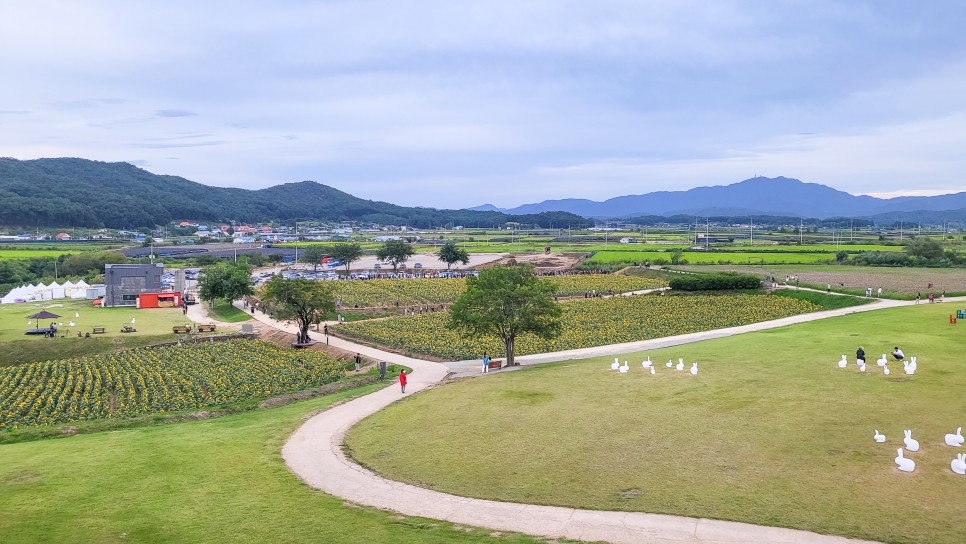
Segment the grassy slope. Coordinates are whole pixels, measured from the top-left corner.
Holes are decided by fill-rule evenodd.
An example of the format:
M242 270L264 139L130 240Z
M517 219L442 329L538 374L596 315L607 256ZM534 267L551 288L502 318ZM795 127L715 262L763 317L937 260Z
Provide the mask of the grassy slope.
M0 365L94 354L125 349L167 341L173 338L170 326L187 321L179 308L165 308L138 310L133 308L95 308L87 301L58 301L35 303L7 304L0 307ZM22 333L25 329L36 326L36 319L31 326L27 324L27 317L44 309L63 316L53 321L64 323L59 328L61 332L70 331L70 337L46 339L41 336L27 336ZM89 332L96 326L104 326L108 332L87 338L76 338L77 331ZM137 321L133 324L138 333L120 333L122 325L130 325L133 317ZM43 320L41 325L46 327L51 321ZM71 321L75 321L75 327L68 327ZM80 318L74 317L79 312Z
M943 436L961 425L966 408L966 373L962 365L962 329L947 324L947 306L922 305L837 318L646 353L660 365L656 377L641 372L642 354L630 355L630 376L609 371L610 358L565 362L442 387L400 402L364 421L349 433L348 441L353 457L391 477L467 496L598 509L634 510L736 520L896 542L960 543L966 541L966 524L960 523L966 480L948 470L955 451L943 445ZM874 357L896 345L919 358L920 372L906 377L895 363L888 378L875 365L866 374L836 368L835 361L844 353L852 357L859 343ZM892 461L905 428L912 428L923 450L910 456L920 465L914 474L900 474ZM700 363L699 376L670 371L661 363L681 356ZM886 444L875 444L871 437L876 427L889 437Z
M215 319L224 322L232 323L246 321L251 319L251 315L242 310L235 307L220 299L215 303L214 308L209 308L209 314Z
M485 531L345 505L342 500L315 491L302 484L284 465L278 453L285 438L301 421L305 414L346 397L345 393L262 411L197 422L79 436L71 438L0 446L0 542L61 543L179 542L232 543L380 543L531 542L535 540L510 534L496 540Z

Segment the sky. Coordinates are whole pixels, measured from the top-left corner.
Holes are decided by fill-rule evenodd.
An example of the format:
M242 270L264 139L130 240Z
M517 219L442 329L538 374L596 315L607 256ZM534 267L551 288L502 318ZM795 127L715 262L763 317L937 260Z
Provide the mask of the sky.
M133 164L157 174L177 175L207 185L253 189L314 179L359 197L410 206L461 208L491 203L504 208L561 197L603 200L616 196L732 183L759 175L792 177L857 194L883 196L944 194L966 190L966 1L869 0L465 1L129 1L0 2L0 156L28 159L66 156Z

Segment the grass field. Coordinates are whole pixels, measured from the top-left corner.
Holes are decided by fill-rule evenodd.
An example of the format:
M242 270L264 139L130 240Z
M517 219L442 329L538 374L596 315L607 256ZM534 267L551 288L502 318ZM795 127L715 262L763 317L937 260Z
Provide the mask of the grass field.
M0 366L30 361L36 361L102 353L168 341L174 338L170 327L187 321L179 308L165 308L138 310L133 308L96 308L88 301L65 300L30 303L8 304L0 306ZM61 316L53 322L64 323L57 328L67 337L48 339L41 336L25 336L23 330L37 326L36 319L29 326L27 316L45 309ZM86 338L76 338L77 332L91 332L94 327L104 327L107 332ZM120 333L123 325L132 325L137 329L137 333ZM49 326L50 320L39 323L43 327ZM73 327L69 325L71 321L75 323Z
M40 249L9 249L0 247L0 260L27 259L47 257L51 257L55 258L64 254L80 253L78 250Z
M246 321L251 319L251 315L244 311L233 306L220 298L214 305L214 307L208 310L210 316L214 319L224 322L232 323Z
M689 264L719 264L723 263L736 264L761 263L772 264L818 263L836 259L834 253L794 253L730 251L683 251L679 253L681 259ZM670 262L672 258L672 252L656 251L641 251L637 252L623 251L599 251L585 261L584 265L591 265L597 263L604 265L618 263L642 263L648 261L653 263L661 261Z
M918 291L925 297L932 291L938 296L942 291L946 291L947 295L966 295L966 268L936 268L880 267L837 265L766 265L762 267L755 267L724 265L726 266L706 266L690 268L686 266L676 266L676 268L699 271L741 271L773 276L780 280L787 276L798 276L802 284L823 288L830 283L834 291L856 294L863 294L867 287L877 288L882 287L884 296L911 299ZM929 283L933 283L933 287L929 288Z
M489 531L347 505L340 499L311 490L286 469L280 455L281 444L308 414L351 396L375 390L378 386L343 392L282 407L202 421L0 446L0 543L44 543L203 542L211 544L314 543L479 543L483 542L530 543L543 541L510 534L492 538Z
M958 544L966 541L966 524L961 523L966 477L953 474L948 467L957 450L943 445L943 436L964 425L966 377L962 354L963 330L947 323L947 307L920 305L859 314L627 356L632 371L625 375L609 370L610 357L545 365L481 379L465 380L416 395L375 414L351 430L346 440L354 458L388 477L465 496L596 509L660 512L790 527L896 543ZM834 364L844 352L852 359L860 343L873 360L897 344L920 361L918 374L906 377L895 363L888 377L875 364L863 375L853 365L843 371ZM906 428L923 444L920 452L906 454L919 464L914 474L898 473L892 460ZM663 362L680 357L700 363L698 376L665 368ZM656 376L642 371L640 362L647 355L658 364ZM872 441L874 428L888 436L885 445Z

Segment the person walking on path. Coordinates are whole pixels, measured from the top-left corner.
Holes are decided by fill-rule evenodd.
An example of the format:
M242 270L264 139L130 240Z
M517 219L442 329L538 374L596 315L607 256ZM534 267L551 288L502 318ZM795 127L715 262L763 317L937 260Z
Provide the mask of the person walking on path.
M921 292L917 292L916 299L916 304L919 304L921 299Z
M482 360L482 369L481 374L483 374L488 373L489 361L490 361L487 353L484 353Z
M934 293L930 292L928 296L929 303L934 303Z
M355 369L357 372L360 371L361 367L361 354L357 353L354 359Z
M407 381L407 377L405 371L406 370L401 370L400 374L399 375L399 382L401 386L401 391L404 395Z
M882 293L882 289L880 286L877 290L877 294L876 298L881 298Z

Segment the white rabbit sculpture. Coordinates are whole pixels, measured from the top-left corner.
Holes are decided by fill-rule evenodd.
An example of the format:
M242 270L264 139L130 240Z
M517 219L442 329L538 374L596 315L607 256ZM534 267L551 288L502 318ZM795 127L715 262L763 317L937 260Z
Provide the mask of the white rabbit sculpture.
M875 430L874 438L875 442L879 443L883 443L886 439L885 435L880 434L878 429Z
M895 460L896 465L897 463L898 470L905 472L910 472L914 471L915 467L915 461L911 459L904 458L902 447L897 449L898 454Z
M619 366L619 362L617 358L616 357L614 361L611 365L611 370L618 370Z
M885 366L887 362L887 359L886 354L882 354L882 356L876 362L878 366Z
M958 457L951 461L951 469L954 473L962 475L966 475L966 453L961 453L956 456Z
M670 360L666 363L666 367L669 368L670 368L674 365L673 364L672 360Z
M691 367L690 369L690 373L693 375L697 375L698 371L698 367L696 362L693 362Z
M646 369L652 367L652 363L649 356L648 356L646 360L642 362L642 367Z
M949 446L953 446L955 447L962 446L964 442L964 437L961 433L962 427L958 427L955 434L945 434L945 444Z
M891 372L888 366L883 366L883 374L886 375L890 375Z
M675 367L677 371L683 371L684 369L684 364L682 359Z
M864 363L857 366L859 366L859 371L864 373L865 371L866 373L866 366Z
M846 355L843 354L841 358L838 362L837 364L839 368L846 368L847 366L847 360Z
M655 369L652 365L650 368L650 373L651 375L655 375L656 374Z
M907 428L904 432L905 437L904 442L906 449L912 452L917 452L919 449L919 442L912 438L912 431Z
M629 370L629 366L626 360L623 365L619 367L619 372L622 373L627 373Z

